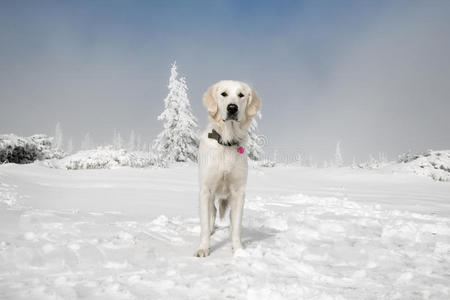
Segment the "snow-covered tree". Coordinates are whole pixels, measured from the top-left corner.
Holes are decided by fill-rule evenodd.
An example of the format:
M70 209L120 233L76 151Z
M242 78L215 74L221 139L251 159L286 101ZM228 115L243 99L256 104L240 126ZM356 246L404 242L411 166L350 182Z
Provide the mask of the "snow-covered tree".
M118 150L123 148L123 140L119 132L115 129L114 128L113 139L113 145L114 149Z
M377 163L377 161L372 154L369 154L369 162L367 162L371 165L373 165Z
M131 130L130 135L128 140L127 149L129 151L135 151L136 149L136 136L134 130Z
M248 136L247 149L248 157L253 160L258 160L262 157L263 153L263 150L261 146L261 139L262 138L257 135L257 129L258 125L256 119L257 116L260 120L262 116L260 112L258 112L256 117L252 119L248 131Z
M316 167L316 165L313 160L312 156L310 155L308 158L308 166L311 167Z
M293 162L295 163L299 166L300 166L304 165L305 161L304 160L303 154L300 152L295 152L293 158ZM290 160L289 158L288 163Z
M338 140L336 147L335 158L334 163L336 167L342 167L344 163L343 160L341 152L341 148L340 146L341 142L339 141Z
M369 154L369 158L367 162L359 165L361 166L361 167L369 169L375 169L379 167L380 165L379 161L371 154Z
M139 151L143 151L144 149L143 150L142 138L141 134L138 133L136 137L136 149Z
M142 146L142 151L147 152L151 152L152 150L152 145L149 141L148 143L143 143Z
M379 159L378 159L381 164L386 164L388 163L388 159L386 154L383 152L379 152Z
M198 134L198 128L197 121L191 111L190 103L187 94L187 87L185 77L178 78L176 62L173 62L171 69L171 74L168 87L169 91L168 95L164 100L165 110L158 116L158 120L163 121L163 131L158 135L153 144L153 149L163 161L169 162L178 161L196 161L199 143Z
M55 147L61 149L63 148L63 134L60 122L57 122L56 125L55 129L54 144Z
M358 165L356 161L356 158L354 157L353 156L352 165L351 167L354 169L355 169L359 166Z
M81 143L81 150L88 150L92 148L93 146L92 138L91 137L89 131L84 137Z
M278 149L275 149L273 153L273 161L274 163L278 163Z
M73 140L74 139L70 138L67 143L66 153L67 152L69 154L71 154L73 151Z

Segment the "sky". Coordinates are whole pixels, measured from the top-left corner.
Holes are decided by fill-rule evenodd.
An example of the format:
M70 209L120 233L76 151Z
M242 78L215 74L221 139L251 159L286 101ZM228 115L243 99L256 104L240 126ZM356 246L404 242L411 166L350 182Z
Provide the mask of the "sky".
M114 129L127 137L132 128L150 143L163 128L157 117L162 111L172 62L176 60L179 74L186 77L190 102L202 129L207 123L207 113L201 102L202 95L211 84L223 79L242 80L254 87L263 103L259 132L264 138L268 155L278 148L278 156L287 159L298 152L319 163L332 158L339 140L344 162L364 161L382 151L392 160L405 151L420 152L429 149L450 149L450 1L224 1L220 0L206 1L19 1L0 1L0 134L13 133L26 136L38 133L53 134L57 121L61 122L66 142L71 136L77 148L87 131L98 145L111 143Z

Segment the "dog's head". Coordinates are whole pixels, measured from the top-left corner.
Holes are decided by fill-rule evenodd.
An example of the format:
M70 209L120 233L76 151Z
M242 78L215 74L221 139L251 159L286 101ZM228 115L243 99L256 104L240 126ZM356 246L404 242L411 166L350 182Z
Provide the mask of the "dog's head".
M226 122L230 121L233 122L245 123L255 115L261 107L261 102L256 93L250 86L243 82L228 80L222 80L211 86L203 96L203 102L207 108L210 118L218 122L222 121Z

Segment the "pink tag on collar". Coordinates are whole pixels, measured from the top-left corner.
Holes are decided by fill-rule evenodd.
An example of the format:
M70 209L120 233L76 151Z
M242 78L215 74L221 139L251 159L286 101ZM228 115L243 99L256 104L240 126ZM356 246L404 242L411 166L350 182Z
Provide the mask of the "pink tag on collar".
M239 152L241 154L245 153L244 152L244 148L242 146L238 148L237 147L237 152Z

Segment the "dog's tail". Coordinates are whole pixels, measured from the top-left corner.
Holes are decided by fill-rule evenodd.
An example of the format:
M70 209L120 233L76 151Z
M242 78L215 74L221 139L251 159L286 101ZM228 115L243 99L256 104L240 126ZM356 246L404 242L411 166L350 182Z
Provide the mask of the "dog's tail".
M229 203L228 199L222 199L219 203L219 215L220 219L223 219L224 217L229 204Z

